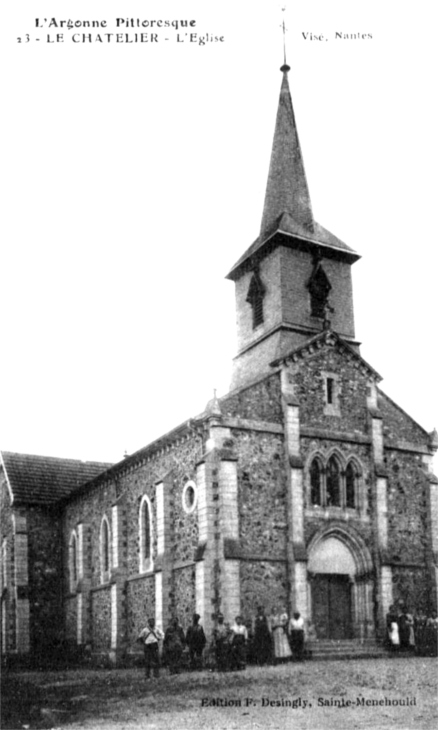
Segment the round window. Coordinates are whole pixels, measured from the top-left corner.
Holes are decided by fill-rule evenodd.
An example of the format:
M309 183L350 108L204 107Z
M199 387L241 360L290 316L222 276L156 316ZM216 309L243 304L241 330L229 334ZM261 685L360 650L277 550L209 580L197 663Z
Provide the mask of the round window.
M192 481L188 481L185 485L183 490L182 499L183 507L186 513L190 513L194 511L197 501L197 493L196 484Z

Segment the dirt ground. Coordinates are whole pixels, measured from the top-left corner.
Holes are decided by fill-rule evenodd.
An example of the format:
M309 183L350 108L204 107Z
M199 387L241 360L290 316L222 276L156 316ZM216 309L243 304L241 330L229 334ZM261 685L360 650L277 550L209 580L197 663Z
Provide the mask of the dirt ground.
M297 730L352 730L365 728L409 730L438 727L437 696L437 661L429 658L393 658L389 659L310 662L263 668L249 667L244 671L221 674L207 671L170 676L165 669L158 680L145 680L141 669L95 670L75 670L51 672L2 673L2 728L40 728L129 730L133 728L191 730L207 729L242 730L246 728L273 728Z

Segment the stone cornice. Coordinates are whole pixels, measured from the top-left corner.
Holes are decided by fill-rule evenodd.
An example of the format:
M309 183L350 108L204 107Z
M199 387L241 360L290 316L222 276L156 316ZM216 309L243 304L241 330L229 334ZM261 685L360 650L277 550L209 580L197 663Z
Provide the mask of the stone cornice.
M137 452L127 457L93 479L83 485L72 494L61 500L64 502L73 501L80 496L96 487L115 482L120 477L135 471L141 466L158 458L172 448L189 440L194 435L201 440L202 436L199 426L204 419L201 418L196 420L190 419Z
M232 417L223 417L222 426L240 430L248 430L272 433L281 434L285 433L282 425L270 422L260 421L249 419L244 419Z
M389 441L385 439L384 442L384 449L390 451L395 450L419 454L424 455L431 455L430 449L426 446L421 445L406 441L401 440L396 442Z
M371 444L372 441L371 436L355 432L340 432L329 429L317 428L302 426L300 426L300 436L302 437L324 439L335 441L363 444Z
M241 348L233 359L236 360L241 356L261 343L277 332L282 331L296 332L300 334L307 335L312 339L320 333L320 329L316 327L308 327L296 324L284 322L273 325L269 330L265 330L263 334L245 345Z
M286 555L282 556L276 555L269 555L265 553L256 553L242 547L239 540L228 538L224 538L224 555L225 559L237 559L246 561L263 562L286 562L287 560Z

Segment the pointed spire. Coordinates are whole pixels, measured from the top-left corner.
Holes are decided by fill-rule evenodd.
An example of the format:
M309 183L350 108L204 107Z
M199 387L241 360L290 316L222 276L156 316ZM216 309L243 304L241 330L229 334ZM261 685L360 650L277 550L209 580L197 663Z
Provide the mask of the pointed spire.
M272 150L260 235L260 240L265 239L277 229L280 218L284 213L288 213L298 224L313 233L314 224L310 198L304 167L289 87L287 73L291 68L285 63L281 68L283 75Z

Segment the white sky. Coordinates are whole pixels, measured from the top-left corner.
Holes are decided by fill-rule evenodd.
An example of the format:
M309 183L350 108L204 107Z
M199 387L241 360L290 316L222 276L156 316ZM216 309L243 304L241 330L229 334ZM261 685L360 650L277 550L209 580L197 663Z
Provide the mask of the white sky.
M8 0L2 31L2 139L1 358L0 447L7 450L116 461L203 410L216 386L219 396L227 392L235 346L234 285L223 277L258 234L280 86L282 57L281 3L266 1L165 2ZM435 5L432 0L355 2L299 0L287 3L289 77L315 219L364 256L353 268L357 338L362 342L362 355L383 377L382 389L429 431L438 424L436 378L436 229L434 222L437 189ZM176 31L161 32L159 44L73 44L70 31L50 29L51 36L64 31L64 44L47 44L47 30L35 31L35 18L108 20L107 32L115 32L114 18L196 19L196 33L225 36L224 44L176 44ZM333 40L335 31L372 33L373 40ZM303 31L327 35L328 42L303 40ZM32 41L16 43L28 33Z

